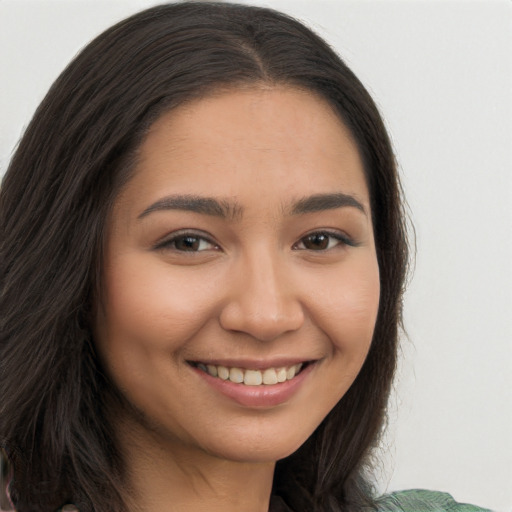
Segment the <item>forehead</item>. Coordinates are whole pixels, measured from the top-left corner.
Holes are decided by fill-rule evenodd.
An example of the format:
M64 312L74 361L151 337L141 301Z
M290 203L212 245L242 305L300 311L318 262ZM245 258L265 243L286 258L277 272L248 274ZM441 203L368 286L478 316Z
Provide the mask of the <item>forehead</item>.
M192 193L234 197L241 201L257 196L286 202L286 197L298 198L315 193L343 192L352 194L368 205L368 194L361 160L351 134L328 103L313 93L295 88L280 86L228 90L188 103L162 115L152 126L140 147L134 175L124 195L133 190L139 198L144 197L149 201L167 193L184 194Z

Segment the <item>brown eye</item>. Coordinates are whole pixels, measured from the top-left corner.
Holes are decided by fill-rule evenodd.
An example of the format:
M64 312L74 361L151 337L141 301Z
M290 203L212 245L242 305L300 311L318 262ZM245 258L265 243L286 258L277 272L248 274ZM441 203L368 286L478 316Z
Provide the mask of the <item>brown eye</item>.
M357 245L352 240L342 233L337 233L320 231L311 233L302 238L293 248L297 249L315 251L326 251L336 247L346 245L353 246Z
M198 237L194 236L182 236L174 239L174 245L177 250L182 251L199 251L202 239Z
M314 233L302 239L305 248L309 250L324 250L329 247L330 239L333 238L324 233Z
M170 250L178 252L184 252L193 253L218 249L218 246L203 236L197 235L194 233L186 233L178 233L156 245L155 249L160 250Z

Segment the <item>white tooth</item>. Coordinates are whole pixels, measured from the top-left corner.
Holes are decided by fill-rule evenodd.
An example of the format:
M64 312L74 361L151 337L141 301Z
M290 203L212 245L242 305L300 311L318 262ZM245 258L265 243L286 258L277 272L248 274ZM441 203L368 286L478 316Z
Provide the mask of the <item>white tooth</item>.
M229 380L236 383L242 383L244 380L244 372L239 368L234 367L229 370Z
M287 377L287 372L285 367L277 369L276 376L277 374L277 381L280 383L286 381Z
M202 364L203 363L198 363L197 366L198 368L207 373L207 369L206 365Z
M286 376L287 380L290 380L294 378L295 374L295 366L292 366L287 369Z
M278 384L278 379L277 374L275 369L271 368L264 371L262 379L263 379L263 384L268 385Z
M257 386L262 384L262 380L263 380L262 376L261 371L255 370L245 370L244 378L243 381L245 385L253 386Z
M223 366L219 366L217 367L217 371L218 377L219 377L224 380L226 380L229 378L230 374L229 369Z
M217 371L217 367L214 365L209 364L208 366L207 364L207 371L211 376L216 377L217 377L218 372Z
M303 363L300 363L295 365L295 374L299 373L299 372L301 369L303 365Z

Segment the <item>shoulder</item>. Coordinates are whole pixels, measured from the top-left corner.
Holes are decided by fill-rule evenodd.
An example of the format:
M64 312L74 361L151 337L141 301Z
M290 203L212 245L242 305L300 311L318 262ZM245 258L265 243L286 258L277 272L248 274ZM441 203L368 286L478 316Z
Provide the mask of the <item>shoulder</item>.
M412 489L410 490L396 492L386 495L377 500L377 507L378 512L491 512L490 510L469 504L457 503L450 494L441 492L425 490Z

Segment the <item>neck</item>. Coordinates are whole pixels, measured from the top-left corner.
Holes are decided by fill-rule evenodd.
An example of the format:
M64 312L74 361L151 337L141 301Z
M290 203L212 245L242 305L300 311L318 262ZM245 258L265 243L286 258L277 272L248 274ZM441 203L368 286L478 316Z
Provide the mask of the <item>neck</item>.
M128 492L127 504L130 512L237 512L268 512L275 462L250 462L226 460L195 447L170 440L163 443L161 439L153 443L146 437L142 438L133 431L126 436L126 430L121 439L121 447L125 457Z

